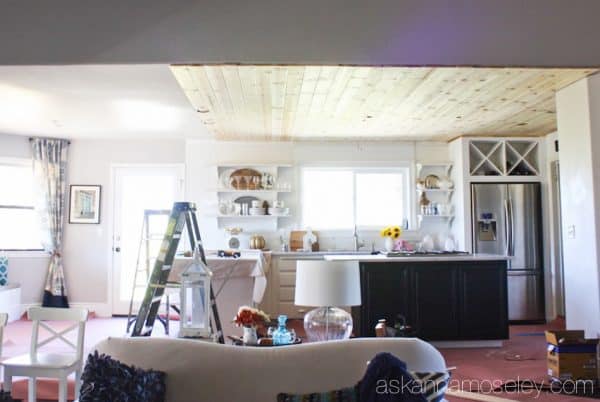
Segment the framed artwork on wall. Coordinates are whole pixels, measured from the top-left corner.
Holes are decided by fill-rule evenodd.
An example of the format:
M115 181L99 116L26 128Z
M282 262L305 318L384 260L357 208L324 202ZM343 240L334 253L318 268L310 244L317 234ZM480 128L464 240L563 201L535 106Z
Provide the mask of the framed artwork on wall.
M100 224L100 209L101 185L70 185L70 192L69 223L78 224Z

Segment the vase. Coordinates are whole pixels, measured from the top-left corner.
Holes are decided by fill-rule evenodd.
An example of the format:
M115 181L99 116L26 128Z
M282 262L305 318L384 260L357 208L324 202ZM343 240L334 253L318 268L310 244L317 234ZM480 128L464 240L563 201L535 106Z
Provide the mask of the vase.
M243 336L242 340L245 345L257 345L258 341L258 339L257 332L255 327L243 327Z
M384 247L385 251L390 252L391 252L394 250L395 242L393 238L391 237L385 237L384 240Z
M273 332L272 337L274 345L287 345L292 343L293 341L291 332L286 328L287 315L279 315L278 320L278 328Z

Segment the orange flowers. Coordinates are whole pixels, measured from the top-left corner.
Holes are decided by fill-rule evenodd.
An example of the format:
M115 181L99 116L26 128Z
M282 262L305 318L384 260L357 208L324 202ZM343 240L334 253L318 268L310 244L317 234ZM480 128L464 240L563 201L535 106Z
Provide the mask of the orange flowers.
M237 315L234 318L233 322L238 326L249 327L254 327L258 325L266 323L270 321L270 317L263 311L247 306L243 306L239 308Z

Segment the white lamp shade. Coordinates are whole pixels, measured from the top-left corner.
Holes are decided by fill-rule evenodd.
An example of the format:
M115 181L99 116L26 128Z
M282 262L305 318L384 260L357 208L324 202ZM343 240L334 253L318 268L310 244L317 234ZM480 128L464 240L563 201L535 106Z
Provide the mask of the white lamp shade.
M303 306L355 306L361 304L360 278L358 261L336 261L314 260L301 260L297 262L295 296L295 304Z

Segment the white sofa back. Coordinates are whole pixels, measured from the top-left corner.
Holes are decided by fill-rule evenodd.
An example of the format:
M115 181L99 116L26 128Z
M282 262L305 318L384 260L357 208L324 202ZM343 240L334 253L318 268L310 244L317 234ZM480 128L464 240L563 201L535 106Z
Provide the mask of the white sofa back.
M256 402L275 402L277 394L282 392L297 393L321 392L355 385L365 373L367 361L380 352L390 352L406 362L410 370L421 371L443 371L447 368L443 357L432 345L415 338L360 338L348 340L312 343L281 347L244 347L216 344L202 341L156 338L109 338L96 345L95 349L127 364L132 364L142 368L159 370L167 372L167 402L229 402L233 401Z

